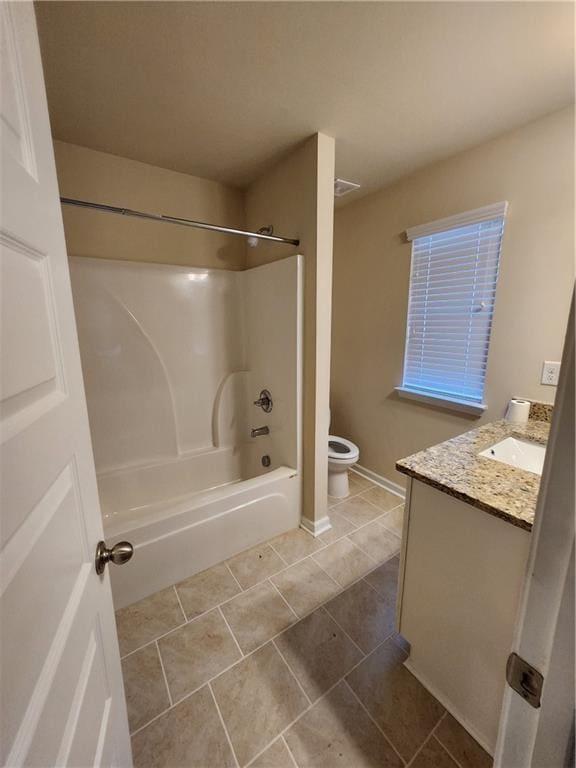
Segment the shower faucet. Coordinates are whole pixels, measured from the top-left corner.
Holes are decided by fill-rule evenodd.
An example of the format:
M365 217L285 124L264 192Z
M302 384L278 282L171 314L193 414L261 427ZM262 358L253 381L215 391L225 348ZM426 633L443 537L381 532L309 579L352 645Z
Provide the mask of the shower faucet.
M268 426L265 426L257 428L251 430L251 437L254 438L259 436L268 435L269 433L269 428Z
M266 389L262 389L260 393L258 400L254 401L254 405L261 407L264 412L267 413L271 412L273 407L273 403L270 391Z

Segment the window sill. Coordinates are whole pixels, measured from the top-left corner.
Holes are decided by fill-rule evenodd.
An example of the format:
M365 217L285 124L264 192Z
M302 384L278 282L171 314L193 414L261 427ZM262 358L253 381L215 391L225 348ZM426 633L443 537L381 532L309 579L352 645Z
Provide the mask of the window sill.
M479 416L485 411L487 406L484 404L477 404L455 398L443 397L439 395L433 395L399 386L394 389L401 398L409 399L459 412Z

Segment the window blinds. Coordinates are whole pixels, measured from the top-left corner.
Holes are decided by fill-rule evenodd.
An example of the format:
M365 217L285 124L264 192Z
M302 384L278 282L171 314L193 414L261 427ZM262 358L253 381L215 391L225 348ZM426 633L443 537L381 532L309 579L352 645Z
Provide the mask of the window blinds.
M440 228L443 222L434 222L407 232L409 239L413 235L407 332L404 367L403 388L423 395L481 405L484 397L484 387L506 205L502 203L444 220L450 228Z

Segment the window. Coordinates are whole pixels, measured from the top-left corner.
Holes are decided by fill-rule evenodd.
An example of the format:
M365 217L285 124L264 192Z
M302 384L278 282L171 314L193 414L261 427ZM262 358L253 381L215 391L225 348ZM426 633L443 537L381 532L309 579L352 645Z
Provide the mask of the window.
M411 271L403 381L398 390L401 395L431 402L448 403L460 410L481 413L484 409L484 388L503 230L507 204L503 202L413 228L406 233L412 244Z

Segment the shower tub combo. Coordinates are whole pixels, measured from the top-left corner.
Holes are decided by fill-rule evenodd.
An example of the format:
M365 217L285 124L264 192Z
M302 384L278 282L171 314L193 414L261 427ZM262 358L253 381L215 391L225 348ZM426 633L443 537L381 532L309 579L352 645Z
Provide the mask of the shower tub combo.
M116 608L123 607L301 523L301 448L302 256L294 256L241 272L82 258L71 258L71 274L105 536L108 546L126 538L134 545L135 555L128 566L110 570ZM271 411L258 399L264 388L272 395Z

